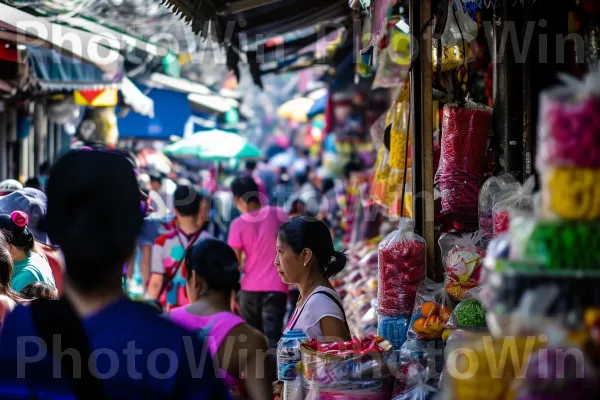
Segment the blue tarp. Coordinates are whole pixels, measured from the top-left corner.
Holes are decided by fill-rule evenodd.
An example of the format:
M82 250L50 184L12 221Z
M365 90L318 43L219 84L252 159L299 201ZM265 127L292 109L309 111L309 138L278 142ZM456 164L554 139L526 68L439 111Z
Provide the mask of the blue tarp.
M125 118L118 118L119 138L126 138L167 140L172 136L183 136L185 126L191 114L191 108L186 94L170 90L153 88L149 92L147 87L136 82L139 89L154 101L155 118L150 118L134 112L130 112Z
M120 78L114 77L107 77L102 70L95 66L62 54L53 49L38 47L28 46L28 53L33 72L37 81L42 88L52 90L98 89L116 86L120 84Z

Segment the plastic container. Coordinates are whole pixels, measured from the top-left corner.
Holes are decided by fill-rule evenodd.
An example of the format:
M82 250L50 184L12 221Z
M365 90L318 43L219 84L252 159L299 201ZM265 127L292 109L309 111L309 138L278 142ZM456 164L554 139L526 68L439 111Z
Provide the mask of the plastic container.
M293 330L285 332L278 344L277 349L278 379L285 382L292 382L299 379L297 368L298 363L301 361L301 356L300 347L302 342L308 339L305 333L301 330Z

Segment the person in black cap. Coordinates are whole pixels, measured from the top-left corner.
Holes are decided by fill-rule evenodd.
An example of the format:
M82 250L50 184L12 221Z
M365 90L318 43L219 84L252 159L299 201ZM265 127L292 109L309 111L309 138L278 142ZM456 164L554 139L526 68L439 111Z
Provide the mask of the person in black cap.
M34 300L29 307L17 307L6 319L0 334L0 388L11 388L0 392L1 398L36 398L40 390L49 398L112 399L120 398L139 399L190 398L221 399L226 397L222 380L217 378L211 358L202 357L204 343L186 331L159 317L149 306L126 299L121 287L122 266L132 253L142 225L143 214L140 205L140 194L132 165L122 155L94 150L70 152L60 159L52 169L47 186L48 203L47 214L41 225L51 241L61 247L66 263L63 298L59 300ZM22 337L35 338L32 343L24 343ZM112 183L109 189L104 182ZM40 339L48 346L41 346Z

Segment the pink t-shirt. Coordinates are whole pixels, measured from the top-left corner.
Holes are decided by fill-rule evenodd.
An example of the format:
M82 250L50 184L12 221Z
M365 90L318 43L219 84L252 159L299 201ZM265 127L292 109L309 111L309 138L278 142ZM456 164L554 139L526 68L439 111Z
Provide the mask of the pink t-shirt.
M278 229L289 218L282 208L266 206L255 212L244 214L234 220L230 226L228 244L235 249L242 250L246 255L243 267L244 273L241 282L241 289L245 291L262 292L282 292L287 293L287 285L283 283L274 264Z

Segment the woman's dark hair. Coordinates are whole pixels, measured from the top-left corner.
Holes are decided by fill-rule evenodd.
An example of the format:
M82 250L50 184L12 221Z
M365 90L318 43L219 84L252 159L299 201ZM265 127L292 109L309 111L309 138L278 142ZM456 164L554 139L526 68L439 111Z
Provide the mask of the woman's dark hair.
M34 247L35 241L32 233L28 228L28 218L26 214L20 211L16 211L10 214L0 214L0 230L4 231L6 236L8 243L24 251L31 251Z
M324 178L322 182L322 194L325 194L335 187L335 181L331 178Z
M19 294L11 289L11 279L13 271L13 263L12 258L8 249L8 242L3 232L0 230L0 286L4 291L8 297L15 301L19 301L23 299Z
M188 271L188 280L191 276L191 271L196 271L197 274L205 280L210 290L229 294L231 290L240 291L240 275L237 257L233 250L224 242L216 239L208 238L200 241L190 248L185 258L185 264Z
M27 299L33 300L39 298L54 300L59 298L58 294L58 290L53 286L47 283L39 281L34 281L25 286L21 291L21 295L22 295Z
M347 258L343 253L335 251L334 249L330 231L326 224L316 218L310 217L303 216L292 218L281 226L278 234L280 239L290 247L297 255L305 249L310 249L317 260L319 267L323 268L326 277L330 278L342 271L347 262Z

